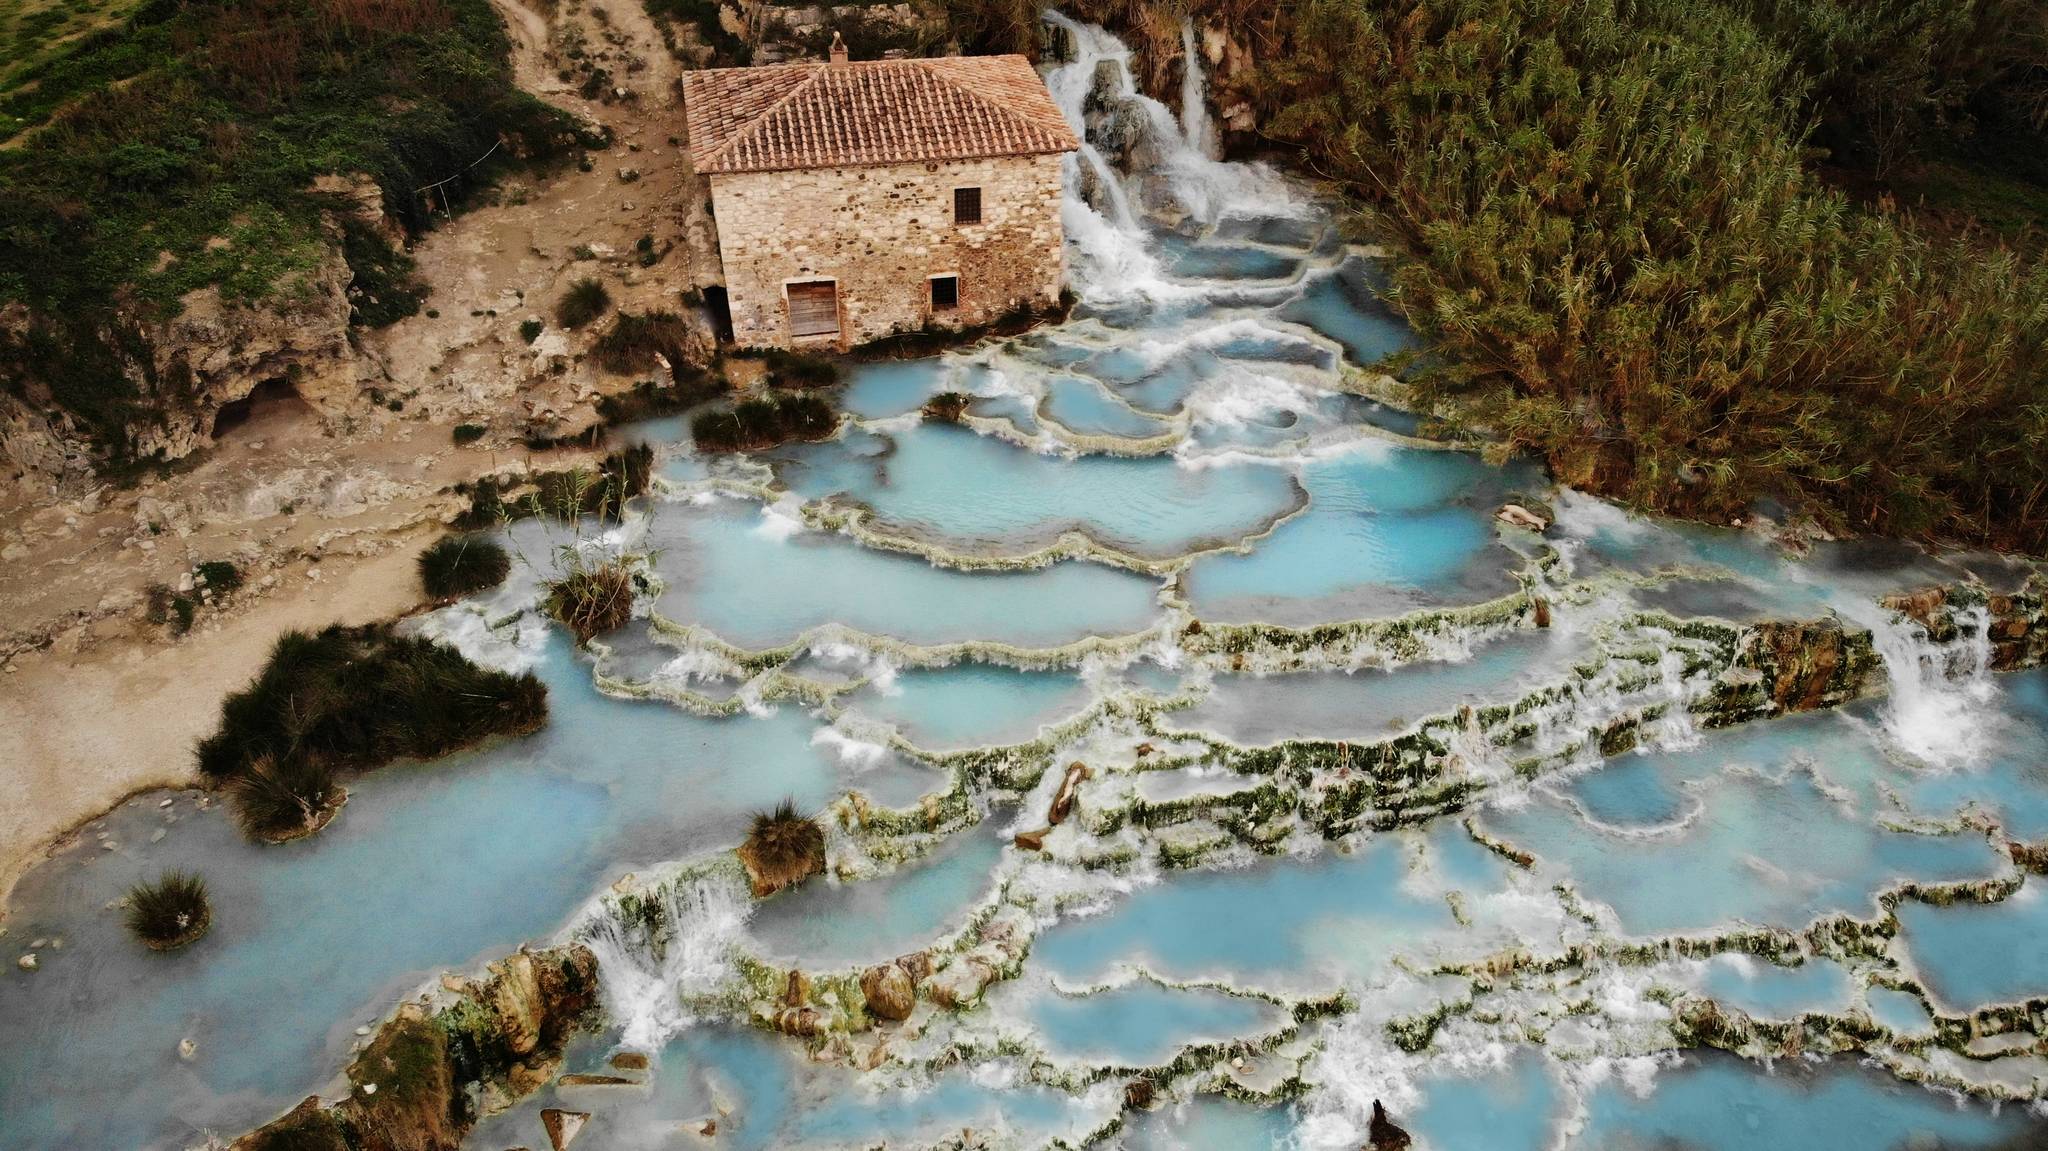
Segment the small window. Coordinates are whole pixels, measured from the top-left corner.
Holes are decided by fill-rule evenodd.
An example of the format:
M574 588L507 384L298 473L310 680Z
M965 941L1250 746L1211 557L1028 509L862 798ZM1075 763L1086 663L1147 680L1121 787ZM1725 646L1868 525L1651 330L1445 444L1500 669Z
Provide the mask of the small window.
M930 279L933 310L939 311L956 309L959 302L959 280L957 276L937 276Z
M955 223L959 225L982 223L982 202L981 189L977 187L955 188L954 195L954 209Z

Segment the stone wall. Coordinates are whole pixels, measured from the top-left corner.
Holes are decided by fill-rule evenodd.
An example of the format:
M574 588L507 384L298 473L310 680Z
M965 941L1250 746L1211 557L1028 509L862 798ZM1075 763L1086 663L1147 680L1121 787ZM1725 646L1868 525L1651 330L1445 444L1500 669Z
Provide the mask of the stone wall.
M743 346L834 343L831 337L790 338L784 288L788 282L827 279L837 281L844 347L927 326L962 327L986 323L1017 306L1046 307L1056 303L1063 281L1060 156L1044 155L876 167L714 175L710 182L736 342ZM960 306L948 313L932 313L928 276L959 275ZM953 189L981 187L983 224L953 224Z

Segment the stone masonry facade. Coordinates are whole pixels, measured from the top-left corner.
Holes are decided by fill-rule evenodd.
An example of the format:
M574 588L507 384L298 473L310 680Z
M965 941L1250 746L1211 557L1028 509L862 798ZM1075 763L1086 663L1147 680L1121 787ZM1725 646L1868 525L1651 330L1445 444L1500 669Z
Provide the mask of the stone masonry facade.
M835 346L843 348L922 327L965 327L986 323L1019 306L1041 309L1055 305L1064 283L1060 154L1049 153L885 165L710 174L710 186L735 340L739 346ZM835 281L841 334L792 338L787 285L822 280ZM954 193L957 188L980 188L981 224L955 224ZM935 311L931 278L958 276L958 307Z

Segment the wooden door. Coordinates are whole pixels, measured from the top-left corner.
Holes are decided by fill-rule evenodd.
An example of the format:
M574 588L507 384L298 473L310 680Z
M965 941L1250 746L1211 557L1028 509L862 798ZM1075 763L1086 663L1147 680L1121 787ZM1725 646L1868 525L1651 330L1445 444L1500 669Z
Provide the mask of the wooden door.
M787 289L792 336L838 335L841 329L836 294L836 283L831 280L788 284Z

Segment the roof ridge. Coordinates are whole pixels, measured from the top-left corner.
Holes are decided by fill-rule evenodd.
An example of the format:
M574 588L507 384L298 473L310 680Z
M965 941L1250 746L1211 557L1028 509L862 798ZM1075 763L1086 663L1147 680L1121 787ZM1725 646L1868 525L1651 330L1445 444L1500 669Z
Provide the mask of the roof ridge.
M823 166L855 166L1071 151L1077 137L1028 60L1014 53L985 57L898 58L841 64L809 61L742 69L701 70L684 75L685 114L691 128L691 156L699 172L747 172Z
M959 78L948 74L953 69L943 66L946 61L968 59L960 56L915 58L917 63L947 86L964 95L974 102L997 113L1013 125L1033 133L1042 131L1043 127L1016 110L992 100L964 84ZM1016 53L1002 53L975 59L1000 59L1006 56L1022 56Z
M706 156L703 163L694 165L700 171L705 170L736 148L740 142L761 131L768 119L797 96L817 85L828 65L822 62L792 62L779 67L807 69L809 74L761 111L742 124L736 131L732 132L718 148ZM735 72L748 70L742 67L719 70Z

